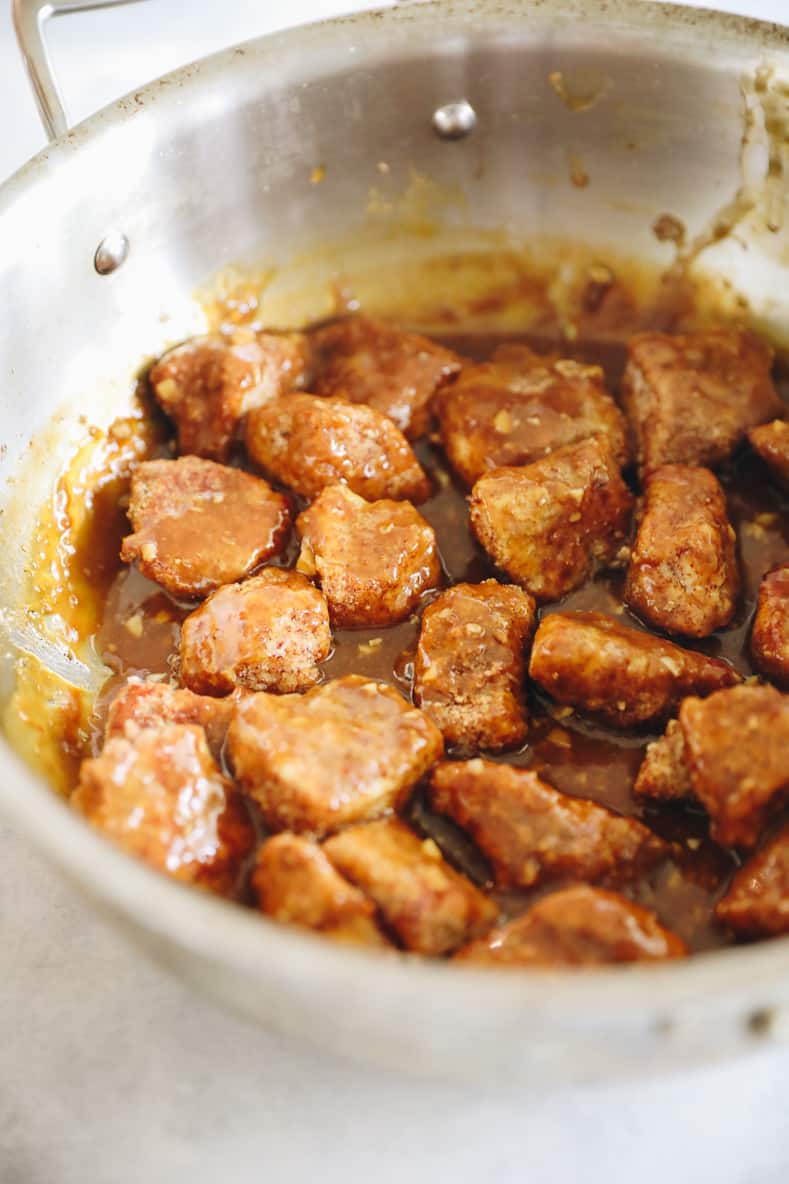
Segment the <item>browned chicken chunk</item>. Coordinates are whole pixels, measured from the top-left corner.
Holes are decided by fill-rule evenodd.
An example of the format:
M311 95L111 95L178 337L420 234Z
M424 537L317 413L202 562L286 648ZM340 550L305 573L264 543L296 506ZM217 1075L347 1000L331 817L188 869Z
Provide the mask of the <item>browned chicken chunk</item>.
M602 567L627 560L625 543L634 501L607 446L594 438L558 450L525 467L494 469L477 480L471 495L470 510L472 530L495 563L541 602L557 599L576 587Z
M789 489L789 422L779 419L754 428L748 433L750 444L767 465L772 475L784 489Z
M416 439L427 431L430 421L430 401L441 383L460 370L460 360L455 354L426 338L365 317L353 317L335 323L313 333L316 374L313 384L316 394L341 397L355 403L365 403L390 418L409 439Z
M278 335L266 333L232 340L220 336L196 338L168 352L150 370L150 385L159 404L177 426L179 452L221 461L228 459L241 422L249 410L268 398L299 384L303 377L308 359L307 339L303 334L293 333Z
M753 847L770 815L786 795L789 784L789 697L768 686L746 685L702 699L689 698L682 704L679 716L694 793L706 808L711 817L711 834L716 841L726 846Z
M626 728L666 718L674 712L683 698L689 694L704 695L739 682L741 677L726 662L687 650L648 634L627 627L601 613L576 611L549 615L542 621L535 636L529 669L530 676L555 700L600 718L615 728Z
M276 696L262 692L239 702L228 732L228 754L236 776L245 791L258 802L270 829L322 834L348 824L383 814L407 796L409 790L443 753L442 735L430 719L389 686L349 674L301 695Z
M388 498L424 501L431 493L430 483L407 440L390 419L370 406L354 404L340 398L323 398L309 394L294 393L269 401L249 414L246 431L247 450L254 461L269 475L304 497L312 498L332 484L342 483L367 500Z
M455 955L458 961L495 965L559 967L670 959L685 956L688 951L680 938L662 926L652 912L615 893L583 885L577 885L552 893L536 903L523 915L463 948Z
M240 797L221 772L208 747L202 727L166 723L159 727L139 731L133 739L118 737L108 740L100 756L82 762L79 783L71 799L72 805L111 840L155 868L177 878L226 895L234 893L242 863L254 845L255 833Z
M729 623L734 615L739 585L735 533L728 520L725 495L716 477L708 470L698 466L666 465L653 470L645 479L643 512L631 558L625 590L625 601L648 625L667 631L701 639Z
M297 566L307 577L316 575L328 603L333 625L340 627L388 626L403 620L413 612L424 593L439 586L441 574L436 538L432 528L410 503L385 500L367 502L342 484L325 489L310 507L299 516L296 524L301 540L301 551Z
M374 900L389 927L408 950L420 954L437 956L450 953L462 944L487 931L496 920L498 909L468 879L457 872L444 860L438 847L431 839L421 840L398 819L392 818L350 828L326 841L323 848L335 867Z
M440 727L446 743L460 751L499 750L519 745L529 732L523 685L525 669L524 651L532 633L535 616L534 600L520 589L488 580L479 585L459 584L438 596L424 611L414 670L414 700Z
M220 700L161 682L147 681L132 677L120 689L110 704L105 731L105 738L121 737L132 738L141 730L169 723L198 725L203 728L212 754L219 761L234 705L232 700Z
M277 568L269 568L242 583L225 586L214 593L182 623L180 656L182 682L192 690L210 695L226 694L238 686L255 691L300 692L314 686L320 678L318 664L328 657L332 642L327 603L323 596L302 574Z
M785 686L789 686L789 564L785 564L767 573L762 580L759 591L757 610L754 620L750 646L754 663L761 672Z
M735 875L727 892L717 904L716 914L736 932L749 936L769 936L789 933L789 824L785 826L743 865Z
M532 771L478 759L464 762L442 762L433 773L429 793L430 804L436 812L447 815L469 833L490 862L498 888L528 888L557 879L574 879L615 883L628 880L669 853L666 844L635 819L622 817L595 802L573 798L557 791Z
M604 437L617 464L621 467L628 461L626 425L622 414L605 388L603 370L597 366L539 356L524 346L499 347L489 362L464 368L455 383L440 392L435 403L443 446L454 470L469 488L490 468L528 464L559 448L596 435Z
M127 563L137 562L143 574L161 585L174 597L189 599L202 597L222 585L237 581L282 549L290 527L289 502L260 478L196 457L184 457L177 460L157 460L140 463L133 476L129 515L134 531L123 540L120 558Z
M622 399L634 435L637 459L642 474L664 464L717 465L727 459L742 441L748 429L780 415L782 405L771 380L772 349L749 333L735 328L713 328L674 336L651 331L634 336L629 343L629 358L622 384Z
M673 718L668 724L665 734L648 745L634 785L634 793L639 796L669 801L686 799L695 796L686 759L684 738L679 721Z
M251 880L260 911L277 921L315 930L334 939L355 944L387 945L376 920L374 903L338 873L317 843L294 834L284 833L268 838L260 847Z

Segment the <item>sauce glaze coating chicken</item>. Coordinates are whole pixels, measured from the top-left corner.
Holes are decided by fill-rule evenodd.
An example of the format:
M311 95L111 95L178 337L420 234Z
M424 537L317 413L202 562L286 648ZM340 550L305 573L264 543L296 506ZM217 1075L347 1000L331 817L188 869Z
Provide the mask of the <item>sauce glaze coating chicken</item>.
M170 447L139 461L131 479L128 532L95 645L115 673L103 693L73 803L96 829L161 872L237 900L263 918L376 951L516 968L665 960L744 939L789 932L789 600L784 408L772 380L770 347L737 328L640 333L607 369L583 352L541 354L523 340L430 339L366 317L348 317L303 333L236 331L181 344L150 371L151 392L173 426Z

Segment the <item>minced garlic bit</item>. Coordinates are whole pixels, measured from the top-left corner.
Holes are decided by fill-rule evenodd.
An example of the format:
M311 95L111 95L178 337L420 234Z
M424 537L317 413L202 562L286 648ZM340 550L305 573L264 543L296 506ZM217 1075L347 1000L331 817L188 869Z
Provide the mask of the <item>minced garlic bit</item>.
M432 838L425 838L422 843L422 851L425 856L431 859L438 860L442 860L442 855L440 849L436 843Z
M368 656L375 652L383 643L383 637L377 637L358 644L358 651L360 655Z
M315 563L313 550L309 543L302 541L301 551L295 566L297 571L306 576L310 577L315 575L317 570Z
M143 636L143 618L142 613L138 612L126 619L124 625L129 634L138 639Z

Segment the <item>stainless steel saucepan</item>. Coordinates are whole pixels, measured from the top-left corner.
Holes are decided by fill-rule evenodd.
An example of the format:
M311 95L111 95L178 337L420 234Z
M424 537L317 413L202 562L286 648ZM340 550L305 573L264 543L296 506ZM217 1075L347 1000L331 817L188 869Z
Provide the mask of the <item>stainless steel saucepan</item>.
M555 256L557 287L573 266L567 240L580 242L587 256L669 266L677 247L653 226L683 227L685 257L746 303L753 323L779 342L789 337L789 239L785 223L789 31L703 11L620 0L440 0L337 20L248 43L166 76L69 131L40 41L43 19L50 10L85 7L83 0L51 4L16 2L18 27L52 144L0 190L0 388L3 688L10 691L19 657L53 671L40 719L26 719L28 731L42 723L60 684L78 691L97 677L89 655L68 655L68 635L47 634L25 614L24 591L34 513L87 425L105 427L127 403L132 378L146 358L201 328L205 313L194 292L220 267L252 259L268 270L261 315L284 325L322 314L338 276L373 306L422 300L414 268L434 256L463 262L439 269L451 304L492 245ZM145 950L218 999L262 1023L337 1052L419 1073L553 1082L611 1076L729 1055L762 1041L789 1037L789 939L703 955L683 963L568 974L484 972L354 951L282 927L151 873L90 832L7 741L0 743L0 804L19 831L26 834Z

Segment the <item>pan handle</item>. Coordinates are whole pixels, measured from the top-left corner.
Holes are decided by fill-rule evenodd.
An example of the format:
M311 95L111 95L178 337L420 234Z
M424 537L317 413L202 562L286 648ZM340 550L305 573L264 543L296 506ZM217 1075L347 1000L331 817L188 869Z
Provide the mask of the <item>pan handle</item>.
M65 105L54 72L44 36L45 26L50 17L80 11L94 10L139 1L135 0L12 0L12 13L17 40L34 94L40 117L49 140L53 141L68 132L70 125Z

